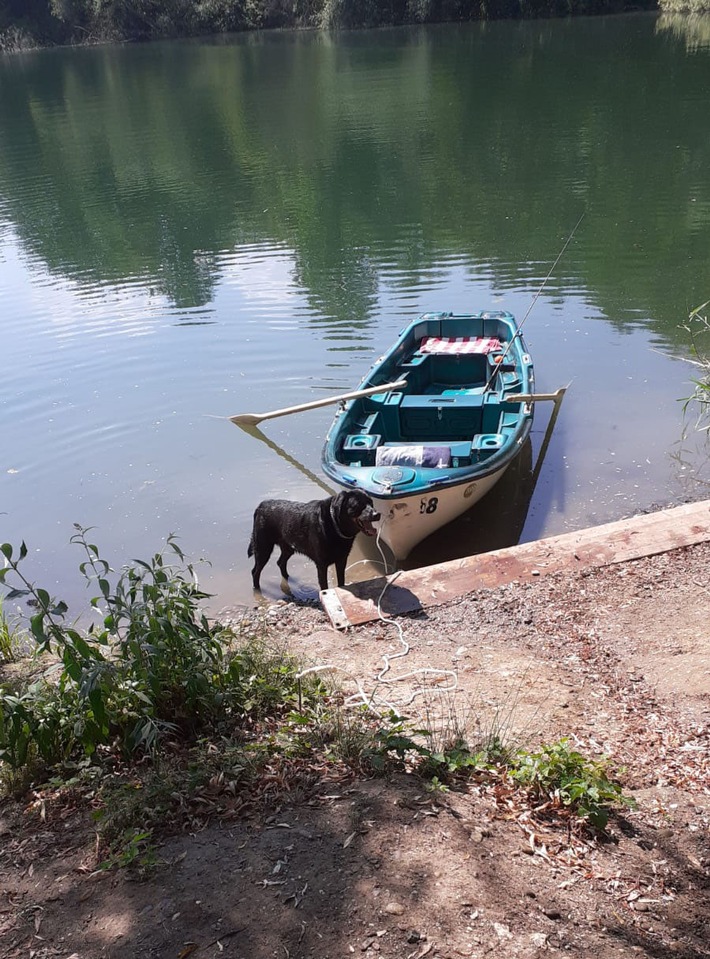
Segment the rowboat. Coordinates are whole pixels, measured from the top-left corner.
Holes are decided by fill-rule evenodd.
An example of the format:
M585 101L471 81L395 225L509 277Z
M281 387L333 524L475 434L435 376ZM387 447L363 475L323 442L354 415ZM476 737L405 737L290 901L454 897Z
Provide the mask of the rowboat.
M343 401L327 434L322 459L323 472L342 489L359 488L370 495L382 517L380 535L398 560L404 559L414 546L438 529L451 522L480 500L498 481L522 449L530 434L535 399L553 399L553 395L533 394L534 382L533 364L512 313L494 311L471 314L427 313L412 322L385 354L376 361L350 399Z

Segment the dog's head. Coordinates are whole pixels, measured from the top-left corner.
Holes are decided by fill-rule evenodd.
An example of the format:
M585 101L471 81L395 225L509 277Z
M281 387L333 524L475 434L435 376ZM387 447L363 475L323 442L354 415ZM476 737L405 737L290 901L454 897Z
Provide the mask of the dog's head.
M381 520L381 514L375 510L372 499L366 494L359 490L349 490L339 493L335 499L334 510L338 519L338 523L344 533L352 533L353 537L359 531L371 537L377 533L372 524Z

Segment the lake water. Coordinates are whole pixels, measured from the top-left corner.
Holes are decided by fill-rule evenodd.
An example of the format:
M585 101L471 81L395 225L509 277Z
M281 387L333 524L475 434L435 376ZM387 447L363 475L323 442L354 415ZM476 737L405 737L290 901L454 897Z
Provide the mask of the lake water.
M614 18L453 25L340 34L280 33L152 45L53 50L0 59L0 540L28 544L27 572L53 592L75 602L83 597L78 550L68 544L75 522L97 528L91 536L114 566L154 553L173 531L190 557L210 560L201 577L220 605L252 601L246 548L254 505L265 496L311 499L321 496L320 449L333 412L328 408L263 424L263 432L293 460L228 423L229 414L283 407L351 389L409 319L426 310L508 309L522 318L576 222L587 215L524 325L541 391L572 383L536 476L549 410L538 408L532 443L501 490L458 524L417 549L410 566L625 517L639 510L708 496L708 444L685 433L681 399L690 393L689 339L682 327L691 309L710 298L710 31L644 14ZM295 582L315 587L315 568L294 562ZM266 595L280 596L276 565L262 577Z

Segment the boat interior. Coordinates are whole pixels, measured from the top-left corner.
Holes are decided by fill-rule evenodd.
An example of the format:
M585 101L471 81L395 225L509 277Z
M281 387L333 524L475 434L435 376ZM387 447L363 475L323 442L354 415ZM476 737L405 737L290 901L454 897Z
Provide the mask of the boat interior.
M509 394L530 388L520 343L509 344L516 327L496 317L453 317L439 314L415 324L380 366L374 383L405 380L407 385L400 391L389 391L355 400L349 408L336 453L338 460L345 465L367 467L403 464L434 468L463 467L482 462L504 448L519 427L521 404L509 398Z

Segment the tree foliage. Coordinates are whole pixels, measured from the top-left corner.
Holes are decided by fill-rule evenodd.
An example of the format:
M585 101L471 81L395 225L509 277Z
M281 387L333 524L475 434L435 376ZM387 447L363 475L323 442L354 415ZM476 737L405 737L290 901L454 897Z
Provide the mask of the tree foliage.
M510 18L528 18L616 12L629 8L656 7L656 0L0 0L0 49L51 43L114 41L138 41L277 27L298 27L353 28L415 23Z

